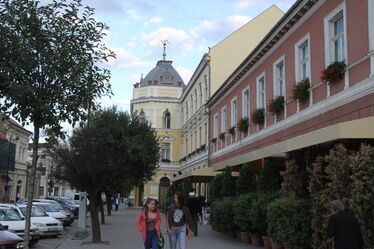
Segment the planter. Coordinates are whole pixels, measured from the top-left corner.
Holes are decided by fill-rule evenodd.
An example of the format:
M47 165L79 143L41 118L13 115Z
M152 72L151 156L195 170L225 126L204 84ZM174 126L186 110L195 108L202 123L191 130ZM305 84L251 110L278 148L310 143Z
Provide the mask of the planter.
M278 242L273 240L274 239L270 239L271 247L273 249L284 249L282 242Z
M291 249L288 244L289 243L283 242L283 245L284 249Z
M257 234L249 233L251 242L254 246L262 246L263 244L261 237Z
M272 249L270 239L270 237L266 236L262 236L262 238L264 246L265 249Z
M216 224L215 227L216 228L215 231L220 232L221 232L221 230L220 225Z
M238 229L236 229L236 237L240 242L241 240L241 231Z
M248 232L244 232L240 231L240 240L245 243L249 243L250 242L250 238Z
M236 229L234 228L230 228L229 231L229 236L233 238L236 238L237 234L236 233Z

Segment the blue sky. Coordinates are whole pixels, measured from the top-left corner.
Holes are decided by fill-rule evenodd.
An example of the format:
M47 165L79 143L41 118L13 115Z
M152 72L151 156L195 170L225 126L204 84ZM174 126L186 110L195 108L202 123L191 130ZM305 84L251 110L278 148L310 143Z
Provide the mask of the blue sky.
M193 0L188 1L176 0L157 1L153 0L84 0L82 4L87 5L95 8L95 15L98 20L107 24L110 28L108 35L105 40L107 44L117 55L117 59L109 62L112 75L111 82L114 95L111 99L104 98L100 101L102 106L108 106L115 104L123 110L129 110L129 103L132 97L133 83L138 82L142 73L145 75L155 66L157 61L162 58L162 39L167 39L169 42L166 53L169 60L173 60L173 64L182 77L186 84L203 55L208 49L273 4L285 12L296 0L281 0L277 1L263 0L203 0L199 1Z

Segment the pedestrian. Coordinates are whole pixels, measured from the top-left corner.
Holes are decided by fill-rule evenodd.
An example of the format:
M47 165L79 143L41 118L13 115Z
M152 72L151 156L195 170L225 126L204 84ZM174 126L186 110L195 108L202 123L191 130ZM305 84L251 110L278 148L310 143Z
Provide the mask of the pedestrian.
M166 225L170 243L170 249L177 249L177 242L179 245L179 249L186 249L186 235L188 235L188 238L191 238L192 231L191 230L192 224L190 212L187 206L184 205L183 196L179 193L174 194L173 203L168 207L167 212Z
M120 203L120 198L117 194L117 197L115 199L115 211L119 211L118 210Z
M357 220L352 213L347 210L345 210L343 202L340 200L335 200L331 202L331 208L332 214L328 222L327 232L329 238L333 238L334 246L335 249L363 249L363 239L361 231L359 224Z
M139 214L137 218L137 227L141 234L144 241L145 249L159 249L159 239L161 236L160 223L161 225L161 215L159 211L156 207L156 199L148 198L142 210Z
M192 230L194 234L194 236L197 236L198 234L198 223L202 224L201 223L202 219L202 206L200 201L195 195L194 191L193 191L189 193L189 198L186 204L189 209L191 215L192 225Z

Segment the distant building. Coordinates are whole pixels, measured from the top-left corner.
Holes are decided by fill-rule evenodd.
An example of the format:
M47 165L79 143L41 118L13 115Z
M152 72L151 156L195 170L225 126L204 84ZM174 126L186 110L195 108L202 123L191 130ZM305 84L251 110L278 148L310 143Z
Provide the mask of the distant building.
M0 181L0 195L1 201L5 202L16 201L16 197L25 197L26 195L27 174L28 170L27 163L27 149L30 137L32 133L24 128L11 118L5 118L1 114L0 121L0 172L1 176Z

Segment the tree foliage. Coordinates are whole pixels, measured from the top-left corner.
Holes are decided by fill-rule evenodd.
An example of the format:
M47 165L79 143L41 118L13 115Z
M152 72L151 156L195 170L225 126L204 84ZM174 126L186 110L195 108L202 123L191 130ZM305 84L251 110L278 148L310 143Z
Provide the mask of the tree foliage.
M275 191L280 189L281 187L282 178L280 174L280 173L284 168L284 163L283 161L270 158L271 159L266 159L265 162L264 168L260 171L257 184L257 187L259 191Z
M72 124L80 122L87 117L87 110L94 106L95 99L111 92L109 82L110 72L106 69L100 68L97 64L115 55L102 42L107 26L94 18L94 10L89 7L83 7L80 0L56 0L48 4L40 5L39 1L25 0L14 1L10 0L0 0L0 111L6 115L10 115L23 124L34 123L33 160L27 188L28 204L26 218L26 248L28 248L32 197L35 187L35 178L39 137L39 129L44 128L50 128L54 134L62 135L60 123L65 122Z
M226 167L226 168L224 171L222 179L222 184L221 193L223 197L225 197L234 196L236 193L236 178L232 176L232 171L230 167Z
M122 190L127 190L132 186L137 185L150 179L157 165L159 158L159 149L158 142L155 131L151 128L150 124L140 118L135 114L132 115L119 111L115 107L95 112L88 126L75 130L69 141L58 145L55 150L56 163L61 167L61 179L66 181L79 190L88 192L91 198L96 199L94 198L109 189ZM94 202L90 207L95 208Z
M296 160L291 160L286 162L286 167L285 171L280 172L280 173L283 178L283 180L281 184L281 194L285 196L290 196L301 197L306 194L305 193L305 189L306 187L303 181L303 176L305 172L301 169L301 166L297 164Z
M244 194L257 191L256 190L256 176L254 172L253 172L248 164L244 164L241 168L239 174L239 176L237 180L237 194Z

